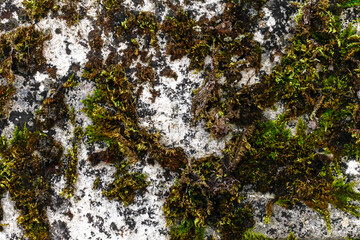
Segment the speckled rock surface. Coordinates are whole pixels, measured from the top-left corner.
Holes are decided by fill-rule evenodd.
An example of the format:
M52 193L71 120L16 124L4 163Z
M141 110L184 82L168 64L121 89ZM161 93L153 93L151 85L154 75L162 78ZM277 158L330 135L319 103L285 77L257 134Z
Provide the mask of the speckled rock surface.
M60 194L65 186L65 179L63 175L52 177L52 203L47 209L52 239L71 239L75 240L90 239L169 239L169 231L163 211L165 200L178 174L162 168L158 163L150 165L143 161L137 162L132 168L133 172L145 173L149 182L145 192L136 196L134 202L127 206L120 202L108 200L102 193L101 188L112 181L115 167L103 162L93 167L87 160L90 154L106 149L106 143L90 143L86 136L80 141L78 153L78 175L73 196L69 200ZM51 12L37 23L33 23L27 18L25 9L21 0L0 0L0 30L2 35L19 27L34 24L36 29L51 34L51 38L45 42L43 52L48 69L56 69L55 73L40 70L31 75L15 71L14 85L17 90L8 107L6 116L0 120L0 133L10 139L16 126L26 126L33 132L36 128L35 116L45 98L51 94L52 87L65 83L73 74L79 85L65 90L65 103L75 111L75 125L68 118L58 122L53 128L45 132L61 143L66 151L71 148L71 143L75 126L85 128L93 123L81 110L85 107L81 102L96 89L95 83L82 78L83 70L92 50L90 44L92 31L103 27L96 21L103 8L102 1L92 0L80 0L78 9L83 8L81 18L76 24L68 26L64 19ZM159 51L150 47L149 51L154 53L151 63L155 73L155 81L151 87L149 83L142 83L143 90L137 102L140 125L160 134L160 141L167 147L181 147L189 158L201 158L214 154L220 156L230 136L220 139L214 139L206 129L203 121L194 124L192 120L191 107L193 91L200 87L206 77L204 71L189 71L190 60L187 56L173 61L166 53L166 36L157 36ZM332 231L330 236L325 223L320 215L305 205L300 204L291 209L284 209L276 205L269 223L265 224L266 202L274 197L270 194L263 194L247 189L242 191L247 195L246 202L250 202L254 209L255 227L253 231L275 239L285 239L291 231L300 239L339 239L360 237L360 219L335 209L331 210ZM295 28L295 17L298 11L295 3L287 0L269 0L261 10L261 18L252 28L254 38L260 45L262 50L261 69L258 73L251 66L243 71L243 82L257 83L261 76L270 74L273 68L280 62ZM4 211L4 229L0 234L0 239L22 239L23 229L15 222L19 214L7 191L2 197L1 201ZM198 20L202 17L210 18L223 12L224 4L222 0L196 1L187 1L179 0L175 1ZM159 20L164 20L171 10L163 0L145 0L143 1L125 1L124 6L130 10L152 12ZM116 42L112 32L102 33L103 45L101 50L102 58L106 59L111 52L119 52L127 47L128 42ZM360 164L353 158L342 162L342 171L350 182L360 181ZM344 27L359 16L358 9L348 9L343 14L341 20ZM266 109L263 114L267 119L275 119L282 109L280 102L277 111ZM161 73L166 67L176 72L177 78L164 77ZM129 79L136 79L136 61L130 67L127 73ZM218 233L207 229L207 239L222 239ZM99 177L99 189L93 189L93 183ZM211 60L205 57L205 65L211 65ZM156 91L157 97L153 100L152 90ZM137 39L143 45L146 39ZM356 25L359 32L360 25Z

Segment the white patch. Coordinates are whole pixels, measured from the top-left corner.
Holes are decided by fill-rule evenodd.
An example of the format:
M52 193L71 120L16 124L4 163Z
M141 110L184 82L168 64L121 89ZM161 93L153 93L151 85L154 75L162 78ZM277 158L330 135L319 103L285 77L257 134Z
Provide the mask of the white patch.
M238 84L239 84L240 87L244 85L252 85L258 82L259 82L259 78L257 77L256 70L253 68L248 68L241 71L241 73L242 77Z
M9 192L6 192L2 197L1 201L1 205L4 212L2 224L5 224L4 229L4 231L0 232L0 239L9 239L14 235L20 238L22 236L23 232L22 230L17 223L16 220L20 215L18 211L15 208L15 202L10 199L10 197Z
M260 31L256 31L254 34L253 40L256 41L261 45L264 43L264 36Z
M279 115L285 112L285 106L280 102L278 102L274 104L275 109L267 108L263 111L263 116L264 116L269 120L276 120Z
M34 75L35 80L40 84L39 89L40 92L43 92L45 88L46 80L49 80L49 78L48 74L44 74L39 72L35 72L37 73Z
M349 175L352 175L359 176L360 174L359 162L355 160L350 160L347 164L347 168L345 173Z
M12 0L12 4L13 4L19 8L24 8L23 3L22 5L23 1L24 0Z
M188 5L184 4L184 0L180 0L180 6L182 6L185 12L188 10L193 10L196 12L196 16L194 16L194 21L199 21L201 17L205 17L209 19L223 13L225 4L221 2L223 1L217 0L197 1L193 1ZM208 10L211 9L213 10Z
M273 26L275 26L276 22L275 18L272 16L271 11L267 8L265 8L263 9L264 13L264 18L267 19L266 24L269 28L269 31L272 32L273 30Z
M72 63L78 63L82 68L87 61L86 53L91 49L87 46L86 48L82 45L87 45L87 41L83 39L87 39L89 33L92 29L92 25L90 21L86 19L81 20L78 24L70 27L67 26L65 20L59 19L43 19L36 25L37 29L44 31L51 31L52 38L44 43L44 48L43 52L48 64L54 65L57 69L57 73L58 77L62 77L66 75ZM56 34L55 31L57 28L61 29L61 34ZM68 56L67 49L71 51Z
M182 57L184 58L173 61L168 60L168 65L178 76L178 80L171 78L159 77L160 84L154 88L160 92L160 96L156 97L155 102L151 102L151 96L149 89L145 86L142 96L140 97L140 101L149 104L149 108L156 113L152 116L139 120L142 127L154 127L162 133L160 141L167 146L174 147L182 147L188 155L188 157L193 157L198 158L208 156L214 153L220 155L222 150L225 146L225 140L214 140L205 129L205 125L201 122L192 127L190 122L182 120L185 117L192 118L191 109L192 94L190 88L183 91L181 89L188 86L183 82L190 79L192 84L197 83L200 85L203 80L201 75L204 71L189 73L187 70L190 64L190 59L186 57Z

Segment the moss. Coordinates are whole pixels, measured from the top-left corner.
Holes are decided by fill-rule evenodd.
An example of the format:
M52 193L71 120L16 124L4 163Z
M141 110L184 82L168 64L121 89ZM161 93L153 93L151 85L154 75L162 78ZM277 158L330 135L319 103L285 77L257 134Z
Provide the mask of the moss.
M127 169L129 165L125 162L123 162L116 165L117 170L114 175L114 180L103 193L106 196L110 199L115 199L124 203L125 207L126 206L133 202L136 195L139 191L144 191L146 187L149 183L146 181L146 177L144 174L136 173L129 173Z
M170 233L170 239L175 240L185 240L189 239L200 240L204 239L204 236L205 228L200 226L196 226L193 219L184 219L179 226L175 226L171 228Z
M65 119L68 115L69 110L67 105L64 101L64 89L62 85L55 89L50 90L50 95L43 102L40 109L37 113L36 117L36 121L37 129L42 130L49 130L58 122Z
M203 85L196 91L193 101L193 113L195 120L206 119L209 130L216 137L222 137L230 132L227 123L232 123L239 127L245 127L245 132L234 137L229 143L224 151L222 168L213 172L223 172L225 168L232 182L238 182L238 188L251 184L258 192L272 192L276 196L274 202L269 202L267 209L267 220L271 217L273 203L288 208L302 201L323 216L329 229L331 228L328 207L329 203L339 209L359 216L359 209L352 201L359 201L360 194L353 189L354 183L347 183L340 170L339 165L342 155L358 157L359 152L358 109L357 99L358 85L358 43L359 39L351 25L346 30L341 30L339 20L341 9L336 4L321 0L306 4L298 17L296 31L286 55L270 76L263 77L260 83L250 86L244 86L240 89L235 88L234 72L228 72L232 65L223 65L226 59L218 49L225 47L219 39L213 40L211 51L212 65L205 71L207 75ZM170 224L176 224L175 219L197 219L203 224L212 224L207 218L212 209L214 196L211 196L210 176L200 176L195 166L183 172L178 183L173 187L166 204L165 209ZM167 53L180 57L187 54L186 45L190 50L189 36L203 40L201 34L193 36L192 28L198 24L187 20L187 16L183 14L179 18L168 19L164 30L170 34L169 50L175 42L183 45L173 49L179 52L184 50L181 54ZM264 121L261 112L267 107L271 107L279 100L285 104L286 112L275 121ZM292 136L287 127L287 121L299 117L296 135ZM217 28L218 33L229 34L226 29L233 24L225 23ZM310 117L309 125L305 124L300 116L306 114ZM243 41L252 43L252 36L244 34ZM218 80L222 76L226 76L226 84L220 84ZM231 7L231 12L237 12L236 7L243 3L240 2ZM230 233L238 224L220 232ZM183 26L190 26L185 32L184 39L181 35ZM244 56L249 56L249 61L256 55L248 51ZM240 71L242 65L237 65L233 70ZM254 44L252 52L258 52L258 48ZM240 32L248 29L245 24ZM259 58L254 58L253 62L259 62ZM211 165L211 159L205 161ZM215 215L218 220L221 215ZM170 27L174 32L165 28Z
M171 239L185 239L191 235L190 239L203 239L203 229L207 226L215 227L221 233L222 239L242 239L245 231L254 225L252 218L252 210L250 206L241 203L243 198L239 193L240 184L229 175L227 163L224 159L212 156L208 158L199 159L195 161L184 171L180 177L171 188L164 207L164 211L167 217L167 222L171 227Z
M12 97L14 94L16 90L11 83L7 85L1 85L0 88L0 117L4 117L8 112L8 107L9 101Z
M68 153L65 155L67 162L66 160L65 169L65 175L66 181L65 186L61 194L67 198L71 198L74 194L76 181L78 177L78 172L77 168L78 162L78 153L79 143L83 137L84 133L81 127L76 127L74 130L74 137L72 141L72 148L68 149Z
M271 238L269 238L260 233L256 233L251 231L247 231L246 233L245 231L244 238L242 239L247 240L271 240Z
M50 193L51 191L51 176L56 173L55 167L59 165L63 150L60 144L51 138L39 132L29 132L25 126L23 130L16 129L13 138L10 142L3 137L1 138L0 153L2 158L1 162L3 169L1 177L2 187L9 191L12 200L15 201L15 207L21 212L17 222L24 228L25 237L32 239L50 239L49 230L49 224L46 213L46 210L50 203L51 199Z
M114 182L110 184L109 189L105 193L109 198L124 201L125 204L129 204L134 198L134 193L139 189L143 189L147 184L143 175L135 173L126 173L132 164L146 158L149 162L158 161L163 167L167 167L174 171L180 171L180 168L185 166L186 158L182 150L178 149L168 149L159 143L159 135L149 133L146 129L139 126L134 96L134 86L126 78L124 69L122 65L113 65L100 69L90 69L84 73L84 77L94 80L97 84L97 90L83 102L85 106L84 111L92 120L94 124L85 129L91 141L105 141L108 146L108 150L104 152L94 153L89 157L89 161L94 164L103 161L114 164L118 167Z
M360 216L356 206L349 201L352 200L360 201L360 194L351 189L355 184L347 184L342 176L332 172L339 172L337 159L332 155L320 152L317 149L325 148L326 142L320 136L315 133L305 133L306 128L300 119L298 126L297 134L293 137L283 124L272 121L258 124L252 136L246 139L250 149L242 156L238 156L242 159L239 161L237 177L242 185L248 184L252 184L258 192L273 192L275 196L274 202L283 207L290 207L301 201L321 214L325 219L330 228L330 222L328 207L329 203L341 210L349 212L357 216ZM235 152L232 157L237 157Z
M337 2L340 6L345 8L349 7L358 6L360 5L360 1L358 0L337 0Z
M55 1L53 0L24 0L23 3L27 11L30 18L35 21L39 21L39 20L47 15L49 11L53 9L55 5Z
M167 18L161 27L162 31L170 37L167 47L167 52L173 61L187 55L190 59L190 64L189 69L196 69L200 70L204 68L204 60L208 55L212 59L211 64L205 68L206 78L202 85L195 93L192 105L192 110L195 122L204 119L208 128L214 137L222 137L230 132L230 124L234 122L239 122L240 110L247 113L242 119L258 119L261 111L255 105L250 96L243 96L249 100L242 106L238 106L242 99L243 95L238 95L236 85L242 80L242 70L246 69L250 67L256 71L260 70L261 50L257 42L254 41L252 34L248 33L252 24L255 24L259 16L249 17L245 6L249 3L241 1L239 3L233 4L227 4L223 14L210 20L206 19L202 19L198 22L191 19L188 14L180 10L176 11L175 16ZM220 77L226 77L226 83L219 84Z
M307 2L298 14L295 35L291 38L286 54L270 76L261 77L260 83L252 85L241 84L243 71L251 67L258 75L261 59L261 50L259 44L253 40L252 29L261 16L260 10L266 1L230 0L224 1L224 12L217 17L195 21L190 14L167 3L175 14L160 23L153 14L146 12L133 12L126 10L122 0L105 0L98 19L101 30L96 29L89 35L90 59L86 65L83 77L96 83L98 89L84 101L84 111L94 123L85 130L91 142L104 141L108 149L90 155L88 160L94 165L103 162L115 165L114 181L104 188L103 194L109 198L121 201L126 205L131 204L137 194L145 191L148 184L146 176L133 170L133 164L140 161L159 162L163 167L179 173L179 177L171 189L164 208L172 239L204 239L205 227L212 227L220 232L222 239L267 239L262 235L251 232L254 222L250 203L245 204L244 197L240 193L244 186L251 186L257 191L274 193L275 199L267 204L265 221L269 221L273 214L272 209L273 203L288 208L302 202L322 215L330 229L329 203L341 210L360 216L358 209L354 201L360 201L360 194L353 190L354 184L348 183L341 173L339 165L343 156L360 157L360 112L358 104L359 80L359 37L352 26L342 30L340 24L339 17L343 8L356 5L357 1L334 1L320 0ZM149 48L153 47L160 53L156 39L159 33L167 37L166 53L174 60L186 56L190 58L190 70L204 70L205 78L203 85L195 91L192 106L194 121L205 120L208 129L214 137L221 138L230 134L233 126L244 129L242 133L234 133L220 157L211 156L200 159L188 159L181 148L167 148L159 142L160 134L140 126L136 105L143 84L150 84L154 98L156 77ZM44 211L49 189L48 178L51 168L41 167L38 163L51 164L43 157L50 152L27 143L46 142L42 146L57 146L54 140L38 132L29 134L26 129L22 131L17 130L10 146L4 138L0 152L5 160L1 162L0 191L8 189L23 214L19 221L25 228L27 236L48 238L48 224ZM5 106L12 93L13 70L33 73L45 62L40 53L46 36L30 27L1 36L0 46L1 74L9 80L10 86L4 86L0 106ZM74 113L65 106L63 89L75 85L71 77L66 84L56 90L44 102L37 123L40 129L49 129L59 120L70 114L74 124ZM77 127L72 148L67 156L65 195L72 196L77 175L77 152L81 134ZM127 42L129 47L118 54L114 50L104 62L100 54L103 44L101 37L102 33L114 32L114 40ZM283 102L287 111L275 121L268 121L261 115L264 109L272 106L277 102ZM75 2L68 2L62 11L68 14L69 24L75 24L81 16ZM136 79L126 78L134 61L138 61ZM292 135L287 126L289 120L298 120L296 134ZM165 69L162 74L176 79L176 74ZM47 13L42 13L31 17L36 21ZM18 157L20 146L26 150ZM28 185L19 180L28 177ZM204 61L207 56L212 60L206 65ZM251 15L249 9L254 9L258 12ZM95 189L101 180L96 178ZM31 179L28 171L35 171ZM19 196L18 189L23 189ZM290 234L289 239L296 238Z
M85 9L78 9L79 0L24 0L23 3L30 18L32 20L36 22L40 21L44 17L50 12L53 12L56 16L65 20L68 26L74 25L80 21L84 17L82 13L85 12ZM63 3L61 7L59 7L59 2Z
M50 36L45 34L40 31L35 30L35 28L32 24L31 26L18 28L14 31L1 35L0 40L0 74L11 82L14 80L14 70L22 72L29 74L32 74L46 63L46 60L43 55L43 45L44 41L48 40Z
M62 13L60 17L65 20L66 20L67 25L69 26L77 24L80 20L84 18L84 15L80 12L84 12L86 10L84 9L78 9L78 5L80 1L81 0L63 0L61 1L65 2L65 5L60 8L61 12Z

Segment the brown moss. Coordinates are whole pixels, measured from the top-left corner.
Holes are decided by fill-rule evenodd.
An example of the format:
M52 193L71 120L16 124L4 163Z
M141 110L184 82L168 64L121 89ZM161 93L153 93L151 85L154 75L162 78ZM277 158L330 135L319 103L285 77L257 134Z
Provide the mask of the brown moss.
M0 63L1 67L0 74L11 82L14 80L14 70L29 74L32 74L45 64L46 60L43 55L43 45L44 41L48 40L50 36L43 33L41 31L37 31L33 25L28 26L30 27L25 27L17 28L14 32L10 32L6 34L3 34L0 38Z
M0 88L0 117L2 117L6 116L8 112L9 102L16 90L11 84L7 84L9 85L1 85Z
M63 87L62 85L56 89L54 89L50 90L50 94L43 102L41 106L41 108L37 113L36 119L37 129L42 130L48 130L51 128L58 122L65 119L67 116L69 111L67 106L64 100L65 97L63 91Z
M51 176L57 172L55 167L59 165L63 150L60 144L50 137L49 137L38 132L30 133L25 126L23 130L16 129L12 140L8 143L7 139L2 137L1 141L0 152L2 159L1 163L5 170L1 176L2 187L9 191L12 200L15 201L15 207L21 212L17 222L24 228L25 236L31 239L50 239L48 217L47 219L46 210L50 203L51 199Z

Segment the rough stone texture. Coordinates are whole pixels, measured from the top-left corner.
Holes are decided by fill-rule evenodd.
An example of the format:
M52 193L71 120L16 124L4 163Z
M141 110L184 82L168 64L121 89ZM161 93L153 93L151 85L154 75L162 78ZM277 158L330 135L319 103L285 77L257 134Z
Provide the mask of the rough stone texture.
M163 169L158 165L150 166L140 162L134 166L134 171L145 173L150 181L145 194L136 196L134 203L127 206L115 201L110 201L101 194L101 190L93 190L93 182L98 177L102 178L100 184L104 185L110 181L115 170L113 166L103 163L93 167L86 160L91 152L98 151L106 147L101 144L89 144L86 139L80 144L79 156L78 177L74 196L69 200L60 195L65 183L64 177L53 177L53 203L48 209L48 215L54 239L169 239L168 230L162 208L170 187L177 175ZM138 112L141 119L141 125L160 132L162 142L167 146L183 148L188 157L198 158L208 156L213 153L220 155L228 139L214 140L205 130L203 121L193 126L190 111L193 90L199 87L204 79L204 71L190 73L187 69L190 63L187 57L172 62L165 53L165 39L158 35L161 52L161 57L152 59L157 63L154 67L156 80L154 89L160 93L155 102L151 103L150 87L146 85L138 103ZM0 121L0 133L11 139L15 126L22 126L26 123L30 130L34 130L34 115L47 95L52 84L66 81L73 72L81 79L82 69L87 60L87 54L90 50L88 39L89 34L93 29L100 6L96 0L85 0L80 3L87 10L84 18L74 26L68 27L64 20L57 19L50 15L36 24L36 28L52 34L52 38L45 43L44 55L50 67L57 67L56 80L45 73L37 73L33 76L16 75L15 85L18 90L12 101L8 118ZM336 210L332 211L331 219L333 228L329 236L324 220L318 214L304 205L295 206L291 211L274 205L274 213L268 225L264 223L266 201L273 196L252 192L249 188L247 200L253 204L256 223L254 231L276 239L286 238L291 230L298 238L315 239L336 239L346 237L360 237L360 219ZM255 39L262 45L262 68L257 77L251 68L244 72L244 81L257 82L260 75L269 74L274 66L279 62L295 26L294 18L296 12L288 0L271 0L262 8L263 16L253 29ZM4 33L12 30L18 26L25 26L29 24L24 19L24 9L20 0L2 0L0 4L0 31ZM95 88L94 84L83 79L77 87L66 91L65 100L69 107L74 107L76 114L76 124L84 128L92 123L81 110L83 106L81 100L86 98ZM6 225L0 235L0 239L22 239L22 230L16 223L18 213L7 192L1 199L5 213L2 223ZM203 16L210 18L222 12L223 6L219 0L195 1L185 7L198 19ZM126 1L126 7L140 11L151 11L163 20L169 9L164 5L159 6L161 1L145 0L142 6L135 1ZM51 134L68 150L74 127L68 121L58 123ZM343 169L349 181L360 180L359 162L350 159L347 164L343 163ZM126 48L125 43L113 43L111 33L107 36L103 35L104 45L101 51L105 59L111 48L119 50ZM359 16L358 10L349 10L342 18L344 26ZM177 80L159 75L165 67L169 67L178 74ZM274 119L279 112L267 110L263 114L270 119ZM208 228L207 233L215 238L220 237ZM130 74L130 78L135 76L135 64Z

